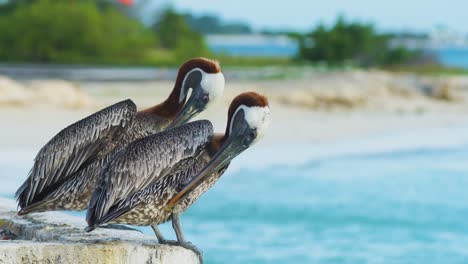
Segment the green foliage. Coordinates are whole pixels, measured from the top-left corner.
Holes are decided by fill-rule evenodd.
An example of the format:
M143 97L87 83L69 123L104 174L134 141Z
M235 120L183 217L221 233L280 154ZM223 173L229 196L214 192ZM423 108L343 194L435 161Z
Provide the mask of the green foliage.
M139 23L129 19L110 6L99 8L95 1L77 0L73 1L47 0L37 0L35 1L23 1L28 3L16 3L16 7L5 15L0 16L0 59L10 61L83 63L87 62L124 63L131 61L137 61L143 58L148 51L155 46L155 37Z
M390 37L376 32L373 25L354 22L350 23L346 22L343 17L339 17L334 25L329 30L320 24L316 29L300 38L300 47L299 58L314 62L325 62L331 65L350 63L362 66L390 65L397 64L403 64L415 59L419 53L410 51L402 47L393 48L390 44Z
M411 73L416 74L433 76L450 75L468 75L468 71L467 69L452 67L445 67L440 65L434 64L429 64L425 65L392 65L383 69L396 72Z
M116 8L115 0L9 0L7 4L0 4L0 61L71 63L89 63L158 65L177 66L182 61L191 57L202 56L212 56L201 33L251 33L250 27L242 23L225 23L214 15L195 16L188 14L181 14L171 9L164 10L155 24L149 28L127 16ZM305 35L293 32L263 32L270 35L285 34L300 41L299 59L317 65L337 66L348 65L371 66L399 66L418 59L423 54L400 47L392 47L389 42L394 35L385 35L377 33L371 24L350 23L340 17L330 29L321 25ZM274 58L242 57L219 55L224 65L250 66L289 65L293 63L290 58Z
M228 66L249 67L278 66L289 66L294 65L293 59L286 58L264 57L246 57L234 56L218 55L217 58L220 62L221 61L223 66L230 65Z
M385 54L385 56L383 62L384 65L395 65L402 64L402 62L409 62L415 59L416 58L422 57L422 52L418 51L411 51L404 47L400 46L388 50Z
M209 15L195 16L191 14L184 14L185 19L191 28L196 31L203 34L248 34L253 32L249 25L241 22L233 22L231 23L222 21L218 16L214 15Z
M171 9L167 9L162 13L158 22L154 24L153 29L159 39L160 43L163 48L175 51L176 58L182 60L197 56L209 56L209 52L206 44L201 34L191 29L186 21L184 16Z

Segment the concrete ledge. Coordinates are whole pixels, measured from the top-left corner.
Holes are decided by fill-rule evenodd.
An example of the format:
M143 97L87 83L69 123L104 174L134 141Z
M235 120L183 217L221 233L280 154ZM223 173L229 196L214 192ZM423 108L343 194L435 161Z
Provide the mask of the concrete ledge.
M160 264L199 263L198 257L190 250L175 246L158 244L154 237L145 235L135 231L107 229L97 229L89 234L82 231L86 225L83 219L58 212L52 212L33 214L23 217L16 216L14 200L0 199L0 229L6 229L18 236L16 240L0 240L0 264L34 263L81 263L85 264L130 263L149 263Z

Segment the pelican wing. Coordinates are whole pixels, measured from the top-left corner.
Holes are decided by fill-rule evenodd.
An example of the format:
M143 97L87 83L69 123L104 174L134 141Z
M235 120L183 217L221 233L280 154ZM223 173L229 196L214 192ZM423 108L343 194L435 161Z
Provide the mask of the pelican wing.
M81 166L96 157L101 149L124 132L131 123L137 112L135 104L130 100L126 100L108 107L85 118L67 127L61 131L48 142L39 152L35 158L35 161L27 179L17 192L19 205L23 208L39 199L46 194L57 184L64 181L69 176L78 171Z
M153 182L164 176L180 161L195 155L199 149L207 144L213 133L213 128L211 122L204 120L189 123L136 141L120 152L109 162L103 171L101 181L94 193L88 208L87 217L88 224L91 226L100 225L103 217L108 213L109 209L133 194L147 187Z
M120 217L135 208L141 205L143 206L160 203L161 204L168 200L168 194L182 186L193 178L197 176L200 171L208 164L211 158L206 152L200 155L198 153L195 157L191 157L183 160L178 163L165 178L159 180L151 184L147 187L135 193L111 207L107 214L99 221L102 224L109 222ZM227 165L219 170L212 173L205 186L197 187L195 196L190 197L186 204L182 205L188 207L201 195L214 184L217 180L226 170L229 165L228 163Z

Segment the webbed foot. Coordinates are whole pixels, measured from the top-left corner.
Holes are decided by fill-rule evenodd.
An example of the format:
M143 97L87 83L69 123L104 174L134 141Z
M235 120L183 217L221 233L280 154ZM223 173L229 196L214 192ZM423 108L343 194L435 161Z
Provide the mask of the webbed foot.
M200 263L201 264L203 263L203 252L197 247L193 244L189 242L183 241L182 242L171 240L164 240L162 243L161 241L158 243L163 244L172 245L176 246L180 246L184 248L188 249L192 251L198 256Z

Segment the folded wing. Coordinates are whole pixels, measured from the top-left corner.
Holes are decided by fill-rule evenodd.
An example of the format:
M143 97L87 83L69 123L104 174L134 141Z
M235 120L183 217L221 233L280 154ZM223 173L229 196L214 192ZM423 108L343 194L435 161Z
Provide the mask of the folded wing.
M136 105L130 100L126 100L108 107L81 120L67 127L61 131L55 136L40 150L35 159L34 165L30 172L29 176L17 192L18 202L21 208L23 208L39 200L56 186L65 180L82 166L96 157L104 146L117 138L124 132L131 123L137 112Z
M153 182L163 177L180 161L193 156L199 151L200 147L205 146L208 142L213 133L212 123L206 120L201 120L190 123L174 128L162 132L136 141L120 152L109 162L103 171L101 181L94 193L88 208L87 217L87 221L90 226L99 225L108 212L111 207L116 205L138 191L147 187Z

